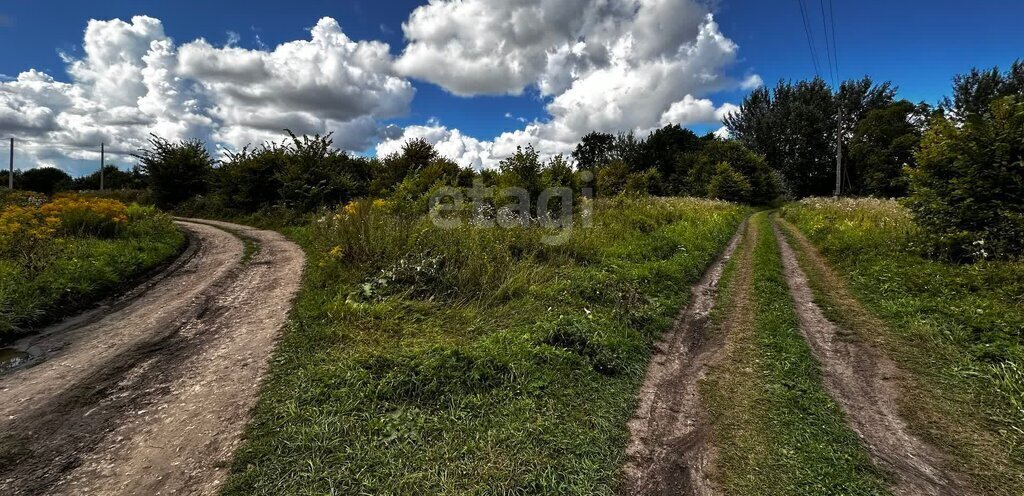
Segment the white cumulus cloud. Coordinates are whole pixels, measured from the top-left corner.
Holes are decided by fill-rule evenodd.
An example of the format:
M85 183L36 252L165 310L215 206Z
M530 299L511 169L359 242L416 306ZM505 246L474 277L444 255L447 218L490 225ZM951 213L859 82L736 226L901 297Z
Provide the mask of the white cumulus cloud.
M716 105L705 96L726 89L745 88L761 82L756 74L739 81L727 76L727 69L735 63L738 46L723 34L704 4L695 0L530 0L517 2L498 0L435 0L416 9L402 28L409 42L396 64L399 73L439 85L448 91L459 96L517 94L532 86L547 99L548 120L529 123L522 129L500 135L491 142L489 166L514 152L517 146L532 145L545 157L570 152L580 137L590 131L611 132L633 131L642 133L666 124L710 124L720 122L723 116L737 108L731 103Z
M737 79L729 75L739 47L721 32L705 2L694 0L433 0L415 9L401 27L408 42L396 59L385 42L352 40L335 19L325 17L310 28L308 38L252 49L238 46L238 36L230 34L224 46L201 39L179 42L168 37L160 20L148 16L88 22L79 54L65 55L67 82L33 69L0 81L0 134L22 138L31 160L46 164L62 158L94 159L101 141L110 149L135 150L153 133L170 139L201 138L218 147L232 148L281 138L284 127L298 133L334 133L335 145L358 152L377 144L380 155L398 150L407 139L424 138L463 165L490 168L522 146L533 145L544 157L571 152L579 138L589 131L645 133L664 124L705 125L717 123L737 106L711 100L721 90L752 89L764 83L755 73ZM548 117L529 120L507 113L523 127L492 137L474 137L434 120L402 129L385 123L390 119L407 115L416 92L410 78L426 81L462 97L530 94L541 98Z
M436 120L431 120L425 125L415 125L404 128L401 133L391 139L386 139L377 144L377 154L383 156L400 152L405 143L410 140L421 139L435 146L436 150L443 156L454 159L460 166L480 169L494 166L496 162L491 155L493 144L489 142L483 142L475 138L463 134L457 129L450 129L440 124Z
M49 75L30 69L11 81L0 81L0 133L22 138L30 160L43 161L53 157L92 158L97 154L75 148L96 149L101 141L113 148L131 151L145 144L150 132L169 139L201 138L219 146L234 148L271 139L280 140L285 127L297 133L335 133L335 144L351 150L364 150L376 141L381 131L380 121L405 114L415 93L410 82L395 73L388 45L377 41L352 41L333 18L322 18L310 31L310 39L287 42L272 49L249 50L237 47L233 42L219 48L202 39L178 45L165 34L161 20L139 15L129 20L91 20L86 27L80 58L63 54L71 82L59 82Z

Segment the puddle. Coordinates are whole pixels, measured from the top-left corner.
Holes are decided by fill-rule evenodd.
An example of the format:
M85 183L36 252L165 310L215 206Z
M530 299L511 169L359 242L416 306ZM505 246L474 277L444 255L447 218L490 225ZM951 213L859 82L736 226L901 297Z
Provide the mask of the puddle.
M0 373L2 373L20 366L27 362L31 358L31 354L12 348L0 348Z

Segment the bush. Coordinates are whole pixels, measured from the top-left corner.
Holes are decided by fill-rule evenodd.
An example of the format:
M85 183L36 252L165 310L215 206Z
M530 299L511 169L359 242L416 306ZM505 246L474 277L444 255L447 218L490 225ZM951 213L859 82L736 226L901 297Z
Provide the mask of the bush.
M956 259L1003 258L1018 256L1024 253L1024 184L1020 179L1024 173L1024 98L1010 97L993 102L990 113L974 114L960 124L941 116L934 117L924 137L917 158L919 166L910 171L911 195L907 203L921 226L935 235L935 243L947 257Z
M22 172L20 179L20 188L48 195L51 195L56 192L70 189L73 186L72 177L62 170L51 167L39 167Z
M522 188L529 193L531 200L537 198L544 187L543 180L543 166L538 153L531 145L525 148L517 147L516 153L499 163L500 174L499 185L506 188Z
M45 218L38 207L11 205L0 211L0 257L17 261L28 267L35 267L42 256L42 252L51 241L56 229L58 220L54 218Z
M629 165L625 162L621 160L616 160L597 169L596 180L597 192L599 196L604 197L614 196L624 191L629 178L630 170Z
M184 243L184 236L175 227L170 217L151 206L132 205L127 207L117 201L72 195L66 195L40 205L8 205L0 211L0 342L16 337L29 328L45 324L86 307L117 289L136 276L173 256Z
M682 183L682 192L690 195L715 198L710 189L711 183L718 171L719 164L726 162L732 170L742 175L749 188L745 202L760 204L769 204L776 200L780 193L779 183L763 157L747 148L740 142L714 139L710 141L698 152L684 154L677 157L676 173L677 177L672 181Z
M628 194L639 195L644 195L657 191L660 185L660 180L661 176L657 169L652 168L645 171L633 173L627 177L624 192Z
M907 192L907 180L904 168L915 165L914 153L921 142L922 123L926 121L927 106L913 104L904 100L887 107L870 111L853 129L849 145L847 173L852 183L851 192L856 195L867 195L888 198L905 196Z
M104 188L104 192L120 190L144 190L147 186L147 180L139 166L133 167L131 171L124 171L113 165L108 165L104 167L102 184ZM85 190L99 190L101 184L100 171L97 170L88 175L76 178L72 189L80 191Z
M45 255L47 246L56 236L88 236L111 237L128 221L128 208L122 203L112 200L85 197L73 194L59 196L51 201L36 205L26 201L26 205L10 204L0 210L0 257L19 261L29 266L35 266Z
M281 190L283 186L281 177L285 164L288 147L269 144L253 150L246 147L237 153L229 154L227 159L216 170L214 175L217 192L226 207L246 212L254 212L281 200Z
M213 161L202 142L197 139L173 143L152 134L150 141L150 148L142 149L138 155L141 172L148 175L149 185L156 205L164 209L172 208L190 198L207 192L209 179L213 170Z
M115 200L127 205L135 204L146 205L152 205L154 202L152 195L148 189L106 189L102 191L96 190L79 190L78 194L85 197L101 198Z
M22 206L29 206L38 207L47 201L47 196L42 194L25 191L4 189L0 189L0 207L4 207L13 205Z
M751 198L751 185L744 176L735 170L726 162L721 162L716 166L714 175L711 179L708 186L708 195L710 198L741 203L748 203Z
M283 153L284 164L278 176L281 184L280 196L286 206L305 212L310 212L322 207L331 207L365 195L369 192L370 165L367 160L350 156L344 152L334 148L330 136L304 136L300 138L289 132L292 142Z

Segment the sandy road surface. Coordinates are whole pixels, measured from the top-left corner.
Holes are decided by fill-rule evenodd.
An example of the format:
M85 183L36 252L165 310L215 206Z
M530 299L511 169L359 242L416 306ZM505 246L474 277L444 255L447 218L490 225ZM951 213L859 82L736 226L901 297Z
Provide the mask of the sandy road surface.
M191 247L176 263L125 299L67 324L56 326L22 344L44 354L39 364L0 376L0 494L210 494L220 486L251 410L276 337L283 325L301 278L304 260L301 249L278 234L225 223L182 221L178 224L190 235ZM254 240L259 248L249 261L243 262L243 244L238 235Z

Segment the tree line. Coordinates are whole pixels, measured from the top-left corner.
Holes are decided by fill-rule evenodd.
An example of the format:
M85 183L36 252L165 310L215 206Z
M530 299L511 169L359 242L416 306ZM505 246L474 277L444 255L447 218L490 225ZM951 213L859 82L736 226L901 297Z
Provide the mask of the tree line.
M99 190L101 185L100 171L98 170L90 174L74 178L65 171L52 167L39 167L31 169L14 171L14 189L26 190L49 195L60 192L69 191ZM137 166L129 171L122 170L112 165L106 165L104 169L103 185L105 189L120 190L131 190L148 188L148 183L145 175ZM7 186L9 171L3 170L0 174L0 184Z

